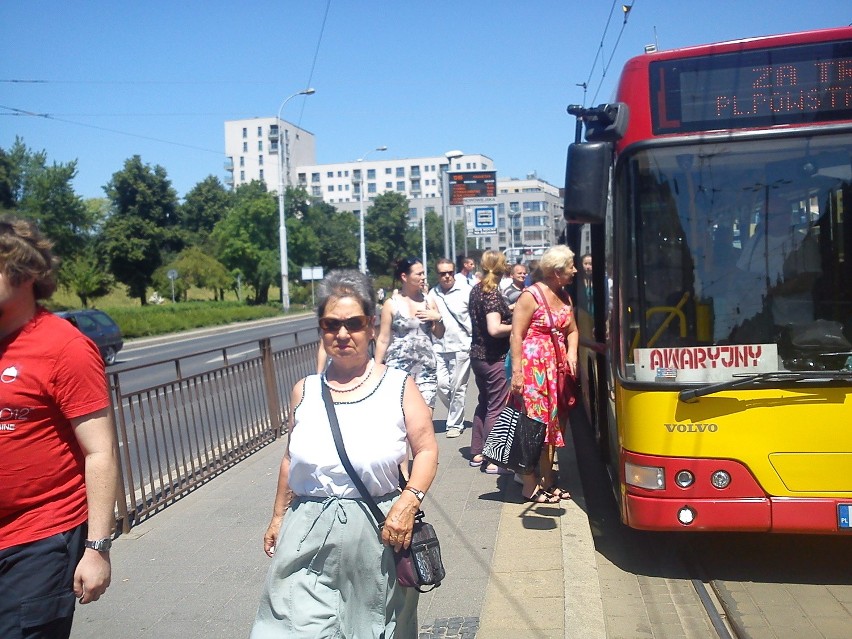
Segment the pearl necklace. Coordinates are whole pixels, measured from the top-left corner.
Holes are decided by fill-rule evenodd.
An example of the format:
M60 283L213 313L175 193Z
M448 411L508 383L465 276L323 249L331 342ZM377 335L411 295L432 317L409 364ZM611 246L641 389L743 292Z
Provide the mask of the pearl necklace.
M375 360L371 359L366 372L360 382L349 388L338 388L331 386L324 371L321 377L323 384L329 388L329 389L339 393L347 393L355 391L362 386L370 377L375 364Z

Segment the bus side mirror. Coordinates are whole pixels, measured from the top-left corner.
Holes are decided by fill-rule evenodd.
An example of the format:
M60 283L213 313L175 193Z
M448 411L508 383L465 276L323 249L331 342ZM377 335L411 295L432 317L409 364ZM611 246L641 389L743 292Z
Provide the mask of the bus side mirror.
M567 159L564 198L564 216L567 222L583 224L588 223L601 223L605 221L612 149L610 144L605 142L595 142L591 143L574 143L569 146Z

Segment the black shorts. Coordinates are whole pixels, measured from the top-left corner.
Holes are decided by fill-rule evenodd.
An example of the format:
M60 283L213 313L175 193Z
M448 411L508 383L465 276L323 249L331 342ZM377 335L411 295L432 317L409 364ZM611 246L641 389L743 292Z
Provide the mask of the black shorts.
M75 604L73 589L74 572L84 550L83 544L87 533L87 525L84 523L64 533L59 533L35 542L11 547L0 551L0 636L4 639L67 639L70 635Z

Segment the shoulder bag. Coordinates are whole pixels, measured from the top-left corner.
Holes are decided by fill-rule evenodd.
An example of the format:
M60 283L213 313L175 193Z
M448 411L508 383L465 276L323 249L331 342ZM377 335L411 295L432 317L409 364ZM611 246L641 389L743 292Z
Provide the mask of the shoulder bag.
M394 552L398 582L401 586L414 588L421 592L427 592L439 586L446 574L442 561L439 542L433 526L423 520L424 514L421 509L416 515L409 548ZM333 401L328 387L321 381L322 395L329 419L332 434L339 457L350 478L355 485L376 521L379 532L384 525L385 517L364 485L362 480L352 466L345 449ZM433 586L427 590L423 590L421 586Z
M510 403L514 396L510 395L508 400L498 416L486 440L482 453L483 457L496 465L521 474L527 474L533 471L540 457L546 430L546 424L533 419Z

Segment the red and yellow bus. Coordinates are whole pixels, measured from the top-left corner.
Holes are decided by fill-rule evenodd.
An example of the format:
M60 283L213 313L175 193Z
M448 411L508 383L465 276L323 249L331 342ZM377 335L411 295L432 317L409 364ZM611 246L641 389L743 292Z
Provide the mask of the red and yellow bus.
M852 533L852 160L852 28L837 28L647 53L626 63L613 103L592 108L568 107L585 127L585 141L570 146L566 174L565 215L569 222L592 225L593 299L586 300L583 286L577 292L583 402L611 472L623 522L637 529Z

